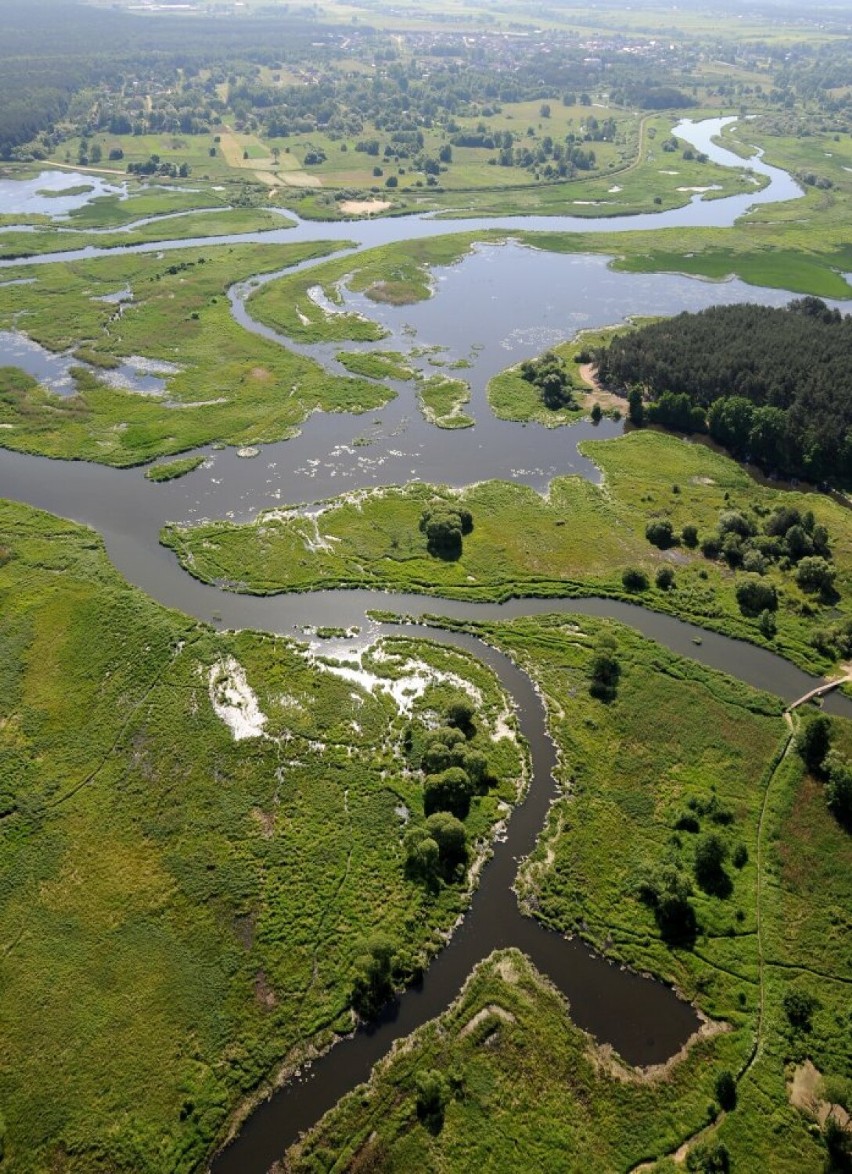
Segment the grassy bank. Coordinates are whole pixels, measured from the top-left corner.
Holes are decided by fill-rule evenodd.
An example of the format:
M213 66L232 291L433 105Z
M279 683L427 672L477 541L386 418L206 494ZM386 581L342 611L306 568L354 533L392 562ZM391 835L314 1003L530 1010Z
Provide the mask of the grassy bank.
M26 325L27 335L52 351L80 348L106 365L134 355L178 365L166 382L168 401L113 388L82 368L76 372L76 395L56 398L14 367L0 373L0 440L7 447L54 457L86 459L119 466L137 464L211 443L250 444L288 437L313 410L366 412L386 402L393 392L370 380L329 375L320 365L246 331L233 319L225 290L233 283L253 274L327 254L340 246L322 241L314 244L203 247L174 252L102 258L29 268L25 264L7 271L9 277L34 277L34 283L3 288L0 329ZM133 302L119 315L102 297L129 286Z
M252 524L213 523L196 527L168 527L161 540L176 551L186 569L199 578L258 593L338 586L370 586L474 599L498 599L513 595L601 594L639 599L646 605L773 648L806 667L818 670L828 663L810 642L815 631L848 614L852 592L852 523L845 508L825 495L796 492L757 484L738 464L706 447L655 432L635 432L616 440L584 443L584 451L601 467L605 479L599 487L574 477L555 478L546 499L525 486L500 482L482 483L460 491L418 484L366 492L331 500L316 522L326 548L317 550L312 525L295 514L262 513ZM740 510L759 520L781 504L811 511L828 528L840 600L827 605L798 588L793 572L769 565L764 577L777 591L776 634L767 637L755 616L743 615L735 591L746 574L683 544L661 551L644 536L648 523L669 519L676 534L694 524L700 539L715 531L723 511ZM467 506L475 522L457 559L431 555L418 525L422 511L435 498ZM628 566L643 571L648 585L637 593L628 592L621 577ZM661 567L673 571L674 583L665 588L655 582Z
M524 665L541 689L560 756L559 777L565 792L552 809L543 839L521 872L521 899L554 929L577 933L619 961L671 980L724 1030L708 1034L663 1070L633 1071L574 1027L563 1001L517 953L498 955L479 967L455 1005L379 1065L368 1086L349 1095L286 1158L294 1170L330 1169L341 1154L354 1163L375 1161L387 1170L501 1168L511 1165L564 1168L566 1153L578 1169L627 1169L650 1159L660 1171L681 1168L668 1159L685 1142L728 1147L732 1169L763 1167L785 1172L822 1171L827 1154L808 1117L790 1104L788 1084L806 1055L825 1076L840 1076L847 1070L849 838L827 812L820 785L804 776L798 756L777 757L788 740L776 701L666 652L614 625L607 625L621 672L614 696L605 702L591 697L589 672L603 625L561 617L517 620L476 630ZM667 940L642 894L648 876L672 868L687 879L697 924L692 939ZM706 892L694 877L697 845L710 832L726 843L728 889ZM437 1122L418 1112L418 1080L434 1070L447 1082L444 1112ZM783 1007L791 989L818 1000L809 1032L794 1028ZM720 1113L715 1082L725 1070L737 1079L736 1107ZM653 714L665 713L668 737L661 741ZM849 739L848 723L836 722L839 737ZM687 831L683 815L692 815L698 827Z
M488 795L475 797L466 824L471 840L486 836L504 801L512 802L522 767L512 738L492 739L511 717L494 676L471 657L421 642L393 641L363 666L377 682L370 691L341 674L342 666L314 662L294 643L250 633L220 635L153 602L119 578L92 531L19 506L0 502L0 841L0 956L4 1167L19 1174L57 1167L125 1171L190 1171L201 1166L234 1109L263 1079L352 1026L348 1004L354 968L365 939L380 929L395 945L400 975L414 966L454 922L464 901L462 885L428 889L405 878L401 840L406 824L423 820L421 783L403 769L402 740L408 721L386 690L409 673L422 682L410 695L412 720L433 722L452 698L473 689L477 699L476 747L485 749L498 783Z

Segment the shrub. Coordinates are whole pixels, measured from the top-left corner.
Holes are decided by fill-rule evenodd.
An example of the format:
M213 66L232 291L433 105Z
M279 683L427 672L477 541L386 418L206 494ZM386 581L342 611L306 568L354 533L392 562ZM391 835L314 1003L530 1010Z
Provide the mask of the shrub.
M698 543L698 534L697 527L693 524L688 524L683 527L681 540L684 546L690 549L694 549Z
M419 1120L433 1132L439 1132L443 1124L444 1111L450 1096L449 1088L442 1074L437 1070L431 1069L417 1074L415 1079L417 1112Z
M647 576L644 571L636 568L626 568L622 574L622 582L625 589L631 592L641 592L647 590L649 585L649 581Z
M736 599L742 613L748 616L756 616L765 611L774 612L778 605L776 589L773 584L765 581L758 576L749 576L741 579L738 583L736 589Z
M427 776L424 785L424 809L427 815L440 811L450 812L461 820L467 815L473 790L469 777L461 767L450 767L439 774Z
M656 573L655 580L656 586L662 590L669 590L674 584L675 577L673 569L668 566L663 566L658 569Z
M430 815L426 822L426 830L430 839L436 843L439 852L441 865L446 873L451 873L460 865L466 864L468 856L467 834L464 825L449 812L440 811Z
M795 577L797 583L803 591L819 594L825 598L831 598L833 594L836 575L836 569L821 556L816 555L803 557L798 564Z
M393 943L383 935L377 935L365 943L362 953L356 961L351 996L351 1005L358 1014L365 1018L373 1018L393 994L393 966L394 950Z
M654 519L646 525L645 535L647 540L654 545L661 549L666 549L676 543L672 523L667 519Z
M820 773L830 748L831 738L831 722L824 714L820 714L807 721L796 737L796 749L809 770L814 773Z
M798 1030L809 1031L811 1027L812 1014L818 1005L818 1001L812 996L803 992L791 990L785 993L783 1000L783 1008L790 1024Z
M718 896L728 896L732 884L723 866L727 856L727 847L719 835L714 832L704 836L699 842L696 849L694 869L697 882L705 892Z
M731 1111L736 1107L737 1099L737 1087L733 1076L729 1070L723 1070L716 1078L715 1087L716 1097L721 1108L726 1111Z

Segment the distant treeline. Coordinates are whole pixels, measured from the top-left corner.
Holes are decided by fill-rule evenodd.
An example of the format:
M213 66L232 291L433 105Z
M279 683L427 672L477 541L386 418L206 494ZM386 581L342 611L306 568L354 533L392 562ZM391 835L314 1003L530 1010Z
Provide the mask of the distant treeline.
M310 53L315 58L322 56L322 37L330 33L309 14L282 11L270 17L258 16L242 21L200 17L179 21L170 16L139 15L56 0L0 0L0 158L67 116L76 98L90 90L93 104L99 88L120 93L126 83L144 84L147 74L161 82L181 70L196 71L201 67L249 59L256 62L273 62Z
M803 478L813 482L852 486L852 318L829 308L818 298L804 297L781 309L749 304L719 306L696 313L684 313L615 338L609 347L596 353L599 377L605 385L630 390L631 417L637 424L645 420L684 432L706 432L739 459L749 460L785 478Z

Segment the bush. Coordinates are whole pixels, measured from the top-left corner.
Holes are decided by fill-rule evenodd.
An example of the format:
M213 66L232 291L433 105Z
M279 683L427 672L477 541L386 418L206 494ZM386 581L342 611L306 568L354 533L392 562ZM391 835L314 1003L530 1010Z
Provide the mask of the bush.
M820 773L830 749L831 737L831 722L824 714L820 714L807 721L796 737L796 748L808 769L813 773Z
M730 894L731 882L723 866L728 854L726 845L718 834L711 833L704 836L699 842L696 849L694 869L697 882L702 889L709 894L724 897Z
M419 530L426 535L428 552L438 557L453 559L460 556L462 548L462 538L473 530L473 521L471 512L464 507L440 503L424 509L420 519Z
M742 613L748 616L756 616L763 612L774 612L778 605L776 588L772 583L765 581L758 576L748 576L739 580L736 589L736 599Z
M725 1111L731 1111L736 1107L737 1099L737 1088L735 1080L730 1071L724 1070L717 1077L715 1084L716 1097L721 1108Z
M647 576L644 571L636 568L626 568L622 574L622 582L625 589L631 592L642 592L648 589L649 585L649 581Z
M783 999L783 1008L790 1024L798 1030L810 1031L813 1012L818 1007L818 1001L812 996L802 992L790 990L786 992Z
M698 534L697 527L693 524L688 524L683 527L681 540L684 546L690 549L694 549L698 543Z
M795 577L797 583L804 592L819 594L826 599L831 599L833 595L836 569L821 556L815 555L804 557L799 561Z
M656 573L655 580L656 585L659 589L667 591L674 585L675 578L673 569L668 566L663 566L658 569Z
M599 639L597 645L597 651L591 665L591 676L590 693L592 697L604 701L611 701L615 697L621 670L620 664L615 654L617 646L615 640L609 633L604 633Z
M469 777L461 767L450 767L439 774L427 776L424 785L424 809L427 815L440 811L450 812L461 820L468 814L473 788Z
M667 519L654 519L646 525L645 535L647 540L654 545L661 549L666 549L673 545L676 541L671 521Z
M415 1079L417 1114L422 1123L433 1132L439 1132L443 1124L444 1111L450 1097L449 1087L442 1074L437 1070L432 1069L417 1074Z

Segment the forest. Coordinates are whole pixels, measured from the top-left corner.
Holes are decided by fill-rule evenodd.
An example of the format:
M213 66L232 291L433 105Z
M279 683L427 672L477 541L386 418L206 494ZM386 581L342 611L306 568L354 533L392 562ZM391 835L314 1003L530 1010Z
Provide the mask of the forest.
M739 459L747 460L778 476L848 486L852 476L852 319L814 297L803 297L781 309L751 304L718 306L696 313L685 312L613 339L610 345L596 352L599 378L605 386L630 389L631 421L638 425L646 421L683 432L706 432Z

